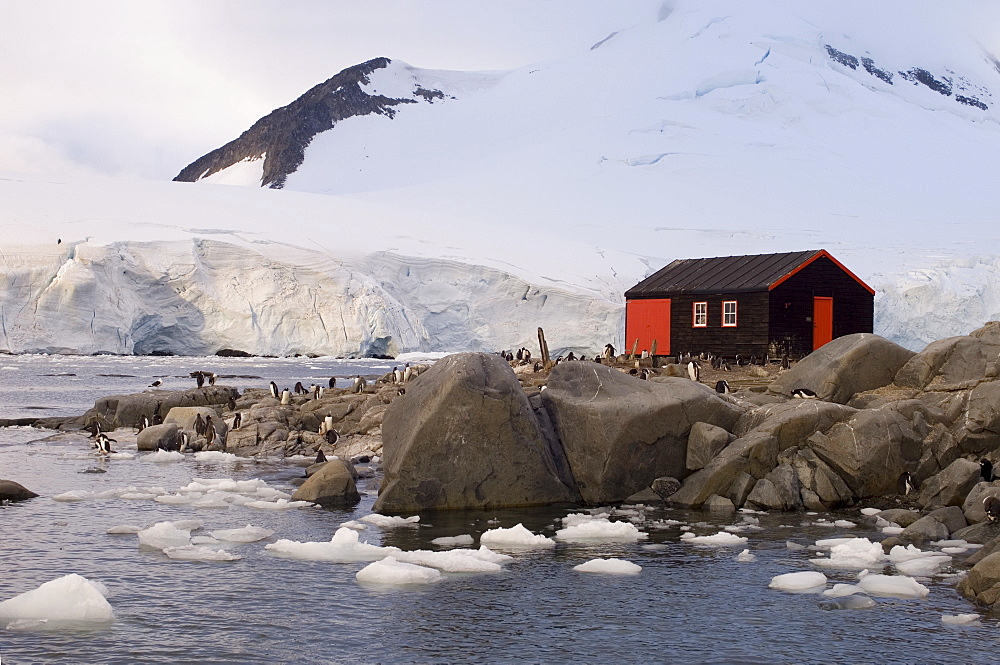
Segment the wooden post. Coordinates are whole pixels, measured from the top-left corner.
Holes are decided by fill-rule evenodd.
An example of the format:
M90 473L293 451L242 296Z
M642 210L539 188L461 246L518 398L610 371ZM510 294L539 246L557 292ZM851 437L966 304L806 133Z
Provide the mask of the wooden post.
M653 339L651 343L650 354L651 366L656 369L657 366L656 352L657 348L657 340Z
M542 359L543 367L548 368L550 363L550 357L549 352L545 338L543 329L539 326L538 331L538 335L540 351Z
M639 341L639 340L637 337L631 349L629 356L629 360L634 360Z

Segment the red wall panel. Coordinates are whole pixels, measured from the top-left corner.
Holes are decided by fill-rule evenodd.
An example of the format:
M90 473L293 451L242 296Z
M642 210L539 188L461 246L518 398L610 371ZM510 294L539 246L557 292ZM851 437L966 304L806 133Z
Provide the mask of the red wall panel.
M627 300L626 305L626 324L625 347L622 352L630 352L634 343L639 340L636 349L637 353L651 350L651 342L655 339L657 343L656 355L670 355L670 317L671 299L643 299L641 300Z

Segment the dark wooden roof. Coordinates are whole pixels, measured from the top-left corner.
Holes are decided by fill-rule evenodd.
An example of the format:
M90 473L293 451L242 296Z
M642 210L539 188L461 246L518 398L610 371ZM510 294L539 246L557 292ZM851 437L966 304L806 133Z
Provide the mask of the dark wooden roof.
M626 299L655 297L681 293L692 294L729 293L769 291L806 265L823 256L831 260L870 292L875 292L824 250L809 250L799 252L693 259L678 259L640 282L625 293Z

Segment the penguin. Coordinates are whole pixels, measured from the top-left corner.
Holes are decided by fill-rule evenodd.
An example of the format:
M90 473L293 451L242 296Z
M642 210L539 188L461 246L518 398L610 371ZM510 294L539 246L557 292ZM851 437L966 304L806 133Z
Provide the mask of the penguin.
M790 360L788 354L783 354L781 361L781 368L786 370L790 368Z
M216 382L217 376L217 374L213 373L209 373L208 376L209 380L209 384L210 386L214 386Z
M205 421L200 413L198 413L195 420L194 425L195 432L200 435L203 435L205 432Z
M983 504L987 519L991 522L994 522L1000 519L1000 498L991 495L984 498Z
M318 464L321 463L326 463L327 459L322 449L319 449L314 463Z
M179 452L187 452L189 445L189 435L186 431L180 432Z
M310 391L313 399L315 400L319 399L320 395L320 386L311 383L311 387Z
M140 419L139 424L137 429L137 433L141 432L150 425L149 416L143 415Z
M204 372L198 371L196 372L192 372L191 375L196 379L197 387L202 388L205 382L205 376Z
M291 392L287 388L282 391L280 399L280 405L286 405L290 404L291 398Z
M981 476L983 481L988 482L993 482L996 478L993 468L993 464L985 458L980 460Z
M364 392L365 388L367 387L367 383L365 379L358 374L354 379L352 390L355 394L359 394Z
M519 348L515 354L515 358L519 361L523 360L523 348Z
M523 358L526 362L530 362L531 360L531 353L529 349L525 348L523 348Z
M615 349L612 344L609 343L605 345L604 356L606 359L611 360L615 357Z
M539 362L541 361L536 361L533 366L533 372L537 373L538 372L542 371L543 367L543 363Z
M328 387L332 389L336 387L336 377L330 377L328 384Z
M100 426L98 420L93 420L87 427L88 431L90 431L90 436L87 438L95 438L99 436L101 432Z
M403 371L397 367L393 367L393 377L394 383L398 384L403 383Z
M410 367L409 363L407 363L404 368L403 373L403 382L405 383L409 382L416 377L417 373L414 368Z
M324 435L329 445L336 445L339 439L339 435L334 429L330 429Z
M726 394L730 393L730 386L726 380L718 380L715 387L716 392L722 394Z
M149 387L158 387L162 384L162 380L158 379L155 379L150 385L149 383Z
M333 429L334 423L332 415L327 415L324 419L320 426L319 433L321 435L325 435L329 431Z
M632 376L638 376L639 372L638 368L633 367L628 370L628 374Z
M161 414L155 411L152 420L152 424L155 425L163 424L163 418Z
M899 476L897 483L897 493L905 496L908 495L916 489L916 485L913 478L909 472L905 471Z
M306 392L303 385L301 381L295 383L294 389L294 394L298 395L299 394L303 394Z
M406 390L405 387L399 387L396 392L397 395L400 396L404 395Z
M594 357L594 362L598 364L603 364L602 359L603 358L599 355L598 355Z
M697 361L692 360L687 363L687 369L688 375L690 379L696 382L700 380L700 366Z
M737 354L734 361L735 365L738 367L742 366L742 360L741 355Z
M641 372L639 372L638 378L642 380L648 380L649 374L649 370L644 368Z
M227 403L228 410L232 412L232 411L236 411L237 405L236 406L236 401L234 397L230 396L230 397Z
M796 388L791 391L791 395L793 398L806 399L819 399L816 393L810 389L802 387L799 388Z
M569 361L576 360L576 357L572 351L571 350L567 356L566 356L565 360Z
M271 396L275 399L279 399L279 395L278 388L275 382L272 380L269 384Z
M111 442L117 443L117 441L108 437L108 436L101 432L96 439L96 443L99 453L106 455L114 452L111 447Z
M241 412L236 412L233 420L233 424L232 429L234 430L238 430L241 424L242 416Z
M206 439L206 446L211 445L215 438L216 434L215 427L212 421L212 416L208 415L205 422L204 431L204 435Z

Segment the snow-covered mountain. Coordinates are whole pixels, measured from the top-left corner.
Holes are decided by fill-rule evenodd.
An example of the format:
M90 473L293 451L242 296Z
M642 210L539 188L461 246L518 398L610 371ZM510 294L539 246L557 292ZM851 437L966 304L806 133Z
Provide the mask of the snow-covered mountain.
M998 216L990 163L1000 151L1000 62L970 8L939 3L743 3L691 0L670 2L637 26L609 26L609 35L586 51L504 73L427 71L385 57L351 67L262 119L240 137L190 164L176 179L217 185L106 180L54 183L24 176L0 180L3 229L22 229L1 245L0 350L210 353L225 347L260 353L362 354L532 346L537 326L545 327L551 346L596 352L609 339L621 344L624 290L674 258L825 248L878 290L875 331L913 348L1000 317Z

